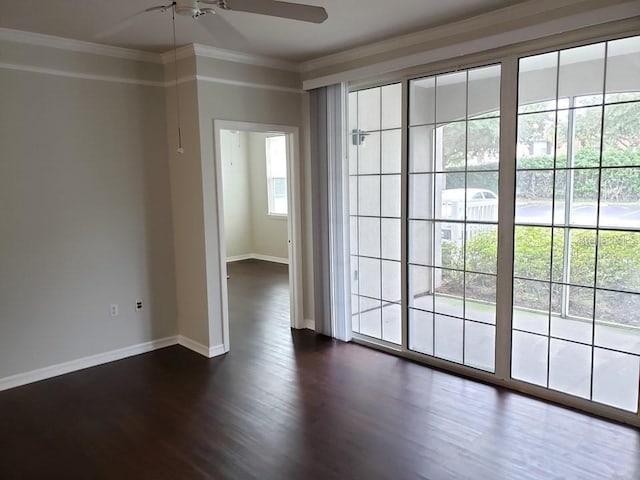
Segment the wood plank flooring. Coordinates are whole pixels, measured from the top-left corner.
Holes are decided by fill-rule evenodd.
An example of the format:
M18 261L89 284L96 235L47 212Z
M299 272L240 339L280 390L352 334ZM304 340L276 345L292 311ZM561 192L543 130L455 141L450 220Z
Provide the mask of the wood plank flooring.
M51 379L0 393L0 479L258 479L262 480L311 479L640 479L640 431L514 393L458 377L356 345L332 341L308 331L290 331L288 324L288 290L286 266L254 261L230 263L231 353L211 360L177 346Z

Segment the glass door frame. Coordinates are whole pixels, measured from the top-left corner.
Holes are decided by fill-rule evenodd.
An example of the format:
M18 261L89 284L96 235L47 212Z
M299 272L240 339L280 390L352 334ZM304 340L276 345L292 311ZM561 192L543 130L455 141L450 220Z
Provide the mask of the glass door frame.
M579 35L571 34L564 35L565 39L543 39L532 44L504 48L491 53L472 55L464 59L446 60L423 67L417 67L371 80L348 83L348 93L398 82L402 84L402 109L401 196L401 274L402 308L402 342L400 346L354 333L353 341L455 374L489 383L559 404L625 423L640 427L640 394L638 413L629 412L511 378L513 279L515 219L515 196L518 96L518 68L520 58L605 41L639 35L639 31L622 22L618 29L614 27L588 29ZM409 82L413 79L479 67L488 65L501 65L499 183L496 309L495 374L416 352L408 349L408 297L409 293L408 276L408 224L409 90Z

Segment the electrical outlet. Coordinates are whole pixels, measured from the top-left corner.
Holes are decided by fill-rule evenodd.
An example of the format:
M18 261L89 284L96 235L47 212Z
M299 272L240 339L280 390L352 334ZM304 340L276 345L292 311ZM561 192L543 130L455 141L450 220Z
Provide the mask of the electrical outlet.
M117 317L119 314L119 309L118 304L111 304L110 307L110 316L113 317Z
M143 308L143 304L142 300L136 300L135 307L135 311L138 312L142 310Z

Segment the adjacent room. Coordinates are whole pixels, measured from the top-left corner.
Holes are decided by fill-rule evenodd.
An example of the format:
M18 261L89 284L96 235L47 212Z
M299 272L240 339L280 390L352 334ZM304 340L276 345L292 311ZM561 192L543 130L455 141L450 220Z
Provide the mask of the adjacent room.
M174 0L47 1L13 0L0 2L0 362L0 478L304 479L640 479L640 166L640 0L360 0Z

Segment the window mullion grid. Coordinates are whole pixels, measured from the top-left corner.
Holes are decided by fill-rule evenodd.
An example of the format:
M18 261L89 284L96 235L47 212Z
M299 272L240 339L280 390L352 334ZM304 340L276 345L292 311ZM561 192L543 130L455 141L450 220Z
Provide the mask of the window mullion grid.
M379 88L379 94L380 98L379 103L379 116L380 120L378 140L378 148L379 156L378 160L379 164L378 174L379 194L379 202L378 223L379 227L378 231L379 235L379 258L378 262L379 266L379 277L380 287L379 291L380 299L380 338L384 340L384 315L383 288L382 281L383 283L382 258L383 258L382 251L383 242L382 227L382 209L383 197L382 172L382 131L383 107L382 88Z
M509 380L511 376L511 359L513 299L513 278L515 198L517 121L518 69L518 57L512 56L503 59L501 64L500 117L498 193L498 237L496 283L496 325L495 376L502 380Z
M549 388L551 354L550 350L551 344L551 336L553 301L553 266L554 254L555 226L556 207L555 209L556 195L557 163L558 111L559 97L560 59L560 52L557 52L556 67L555 104L554 119L553 164L552 187L551 210L551 236L549 272L549 291L548 312L547 317L548 321L547 332L547 350L546 387ZM565 203L565 210L568 208Z
M400 254L401 266L401 336L402 350L407 352L409 337L409 269L408 265L409 231L408 189L409 177L408 171L409 115L409 98L408 79L402 80L401 107L402 111L401 116L401 183L400 190L401 198L400 203L401 207L400 218L400 233L401 237L400 242L401 250Z
M431 198L432 202L430 207L431 217L431 237L430 241L431 259L431 264L435 266L435 255L436 251L435 247L436 217L436 175L434 172L437 170L436 165L436 158L438 145L437 124L438 84L438 75L434 79L434 96L433 107L434 111L433 122L433 131L431 163L431 174L430 184L432 192ZM436 317L435 304L436 294L435 290L436 280L435 268L430 268L431 282L430 288L431 290L432 314L432 355L436 358Z
M469 129L468 125L469 109L469 71L467 68L465 78L465 134L464 157L464 212L463 216L464 220L463 225L463 266L462 301L462 365L466 364L465 360L466 308L466 275L467 233L467 224L468 186L468 137Z
M602 164L604 149L604 134L606 87L607 80L608 48L608 42L605 43L604 60L603 85L602 110L600 122L600 137L598 171L597 203L596 210L596 223L594 253L594 271L593 298L591 344L590 390L589 399L593 400L593 382L595 363L595 338L596 324L595 320L596 316L597 288L598 283L597 279L598 275L598 257L600 230L601 190L602 184Z

